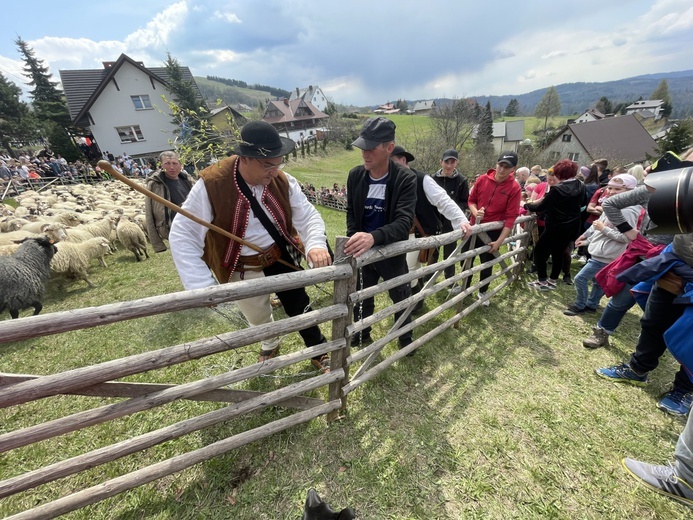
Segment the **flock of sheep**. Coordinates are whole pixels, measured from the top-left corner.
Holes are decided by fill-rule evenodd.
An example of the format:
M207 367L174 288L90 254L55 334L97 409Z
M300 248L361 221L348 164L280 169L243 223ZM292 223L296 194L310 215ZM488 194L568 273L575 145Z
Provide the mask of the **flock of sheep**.
M89 266L98 260L101 266L107 267L105 256L117 250L117 242L134 254L137 261L148 257L144 213L144 196L126 185L113 181L95 185L82 184L67 186L57 186L44 192L26 191L16 197L17 207L0 203L0 314L7 308L12 318L17 318L20 310L33 307L35 315L41 311L41 302L48 280L55 276L85 281L90 287L95 286L88 276Z

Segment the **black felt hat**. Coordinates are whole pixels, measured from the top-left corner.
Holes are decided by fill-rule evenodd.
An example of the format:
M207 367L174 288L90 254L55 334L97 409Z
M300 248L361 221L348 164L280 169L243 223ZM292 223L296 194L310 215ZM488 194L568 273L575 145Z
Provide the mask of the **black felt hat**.
M393 156L401 156L405 157L408 163L415 161L415 157L410 153L405 150L405 148L399 145L396 145L390 155Z
M276 129L270 124L264 121L251 121L244 125L240 132L241 140L233 152L240 156L256 158L274 158L284 156L295 149L295 142L288 138L281 137Z

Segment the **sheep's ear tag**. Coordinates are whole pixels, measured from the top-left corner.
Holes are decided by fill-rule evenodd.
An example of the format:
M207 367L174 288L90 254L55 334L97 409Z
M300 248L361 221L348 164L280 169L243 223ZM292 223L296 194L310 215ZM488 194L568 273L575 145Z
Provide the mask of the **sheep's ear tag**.
M55 243L54 240L50 239L49 242L50 244L54 244Z

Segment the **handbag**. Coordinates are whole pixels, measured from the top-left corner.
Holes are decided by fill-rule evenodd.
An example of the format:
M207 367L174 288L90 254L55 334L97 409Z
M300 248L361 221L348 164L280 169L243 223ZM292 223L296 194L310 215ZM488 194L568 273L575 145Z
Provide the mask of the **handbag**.
M432 260L435 252L435 248L429 248L427 249L423 249L419 251L418 262L422 264L429 264ZM431 235L426 234L421 225L418 219L414 216L414 225L416 229L421 237L426 237Z

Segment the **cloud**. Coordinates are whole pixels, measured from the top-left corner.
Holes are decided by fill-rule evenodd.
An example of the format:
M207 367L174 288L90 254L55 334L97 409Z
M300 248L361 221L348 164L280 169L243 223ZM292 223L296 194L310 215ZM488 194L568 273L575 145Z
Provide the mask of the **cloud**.
M128 50L153 48L154 49L164 49L175 36L177 31L186 26L186 21L188 13L187 1L181 1L170 6L160 13L155 16L144 28L137 30L125 38L125 44Z

